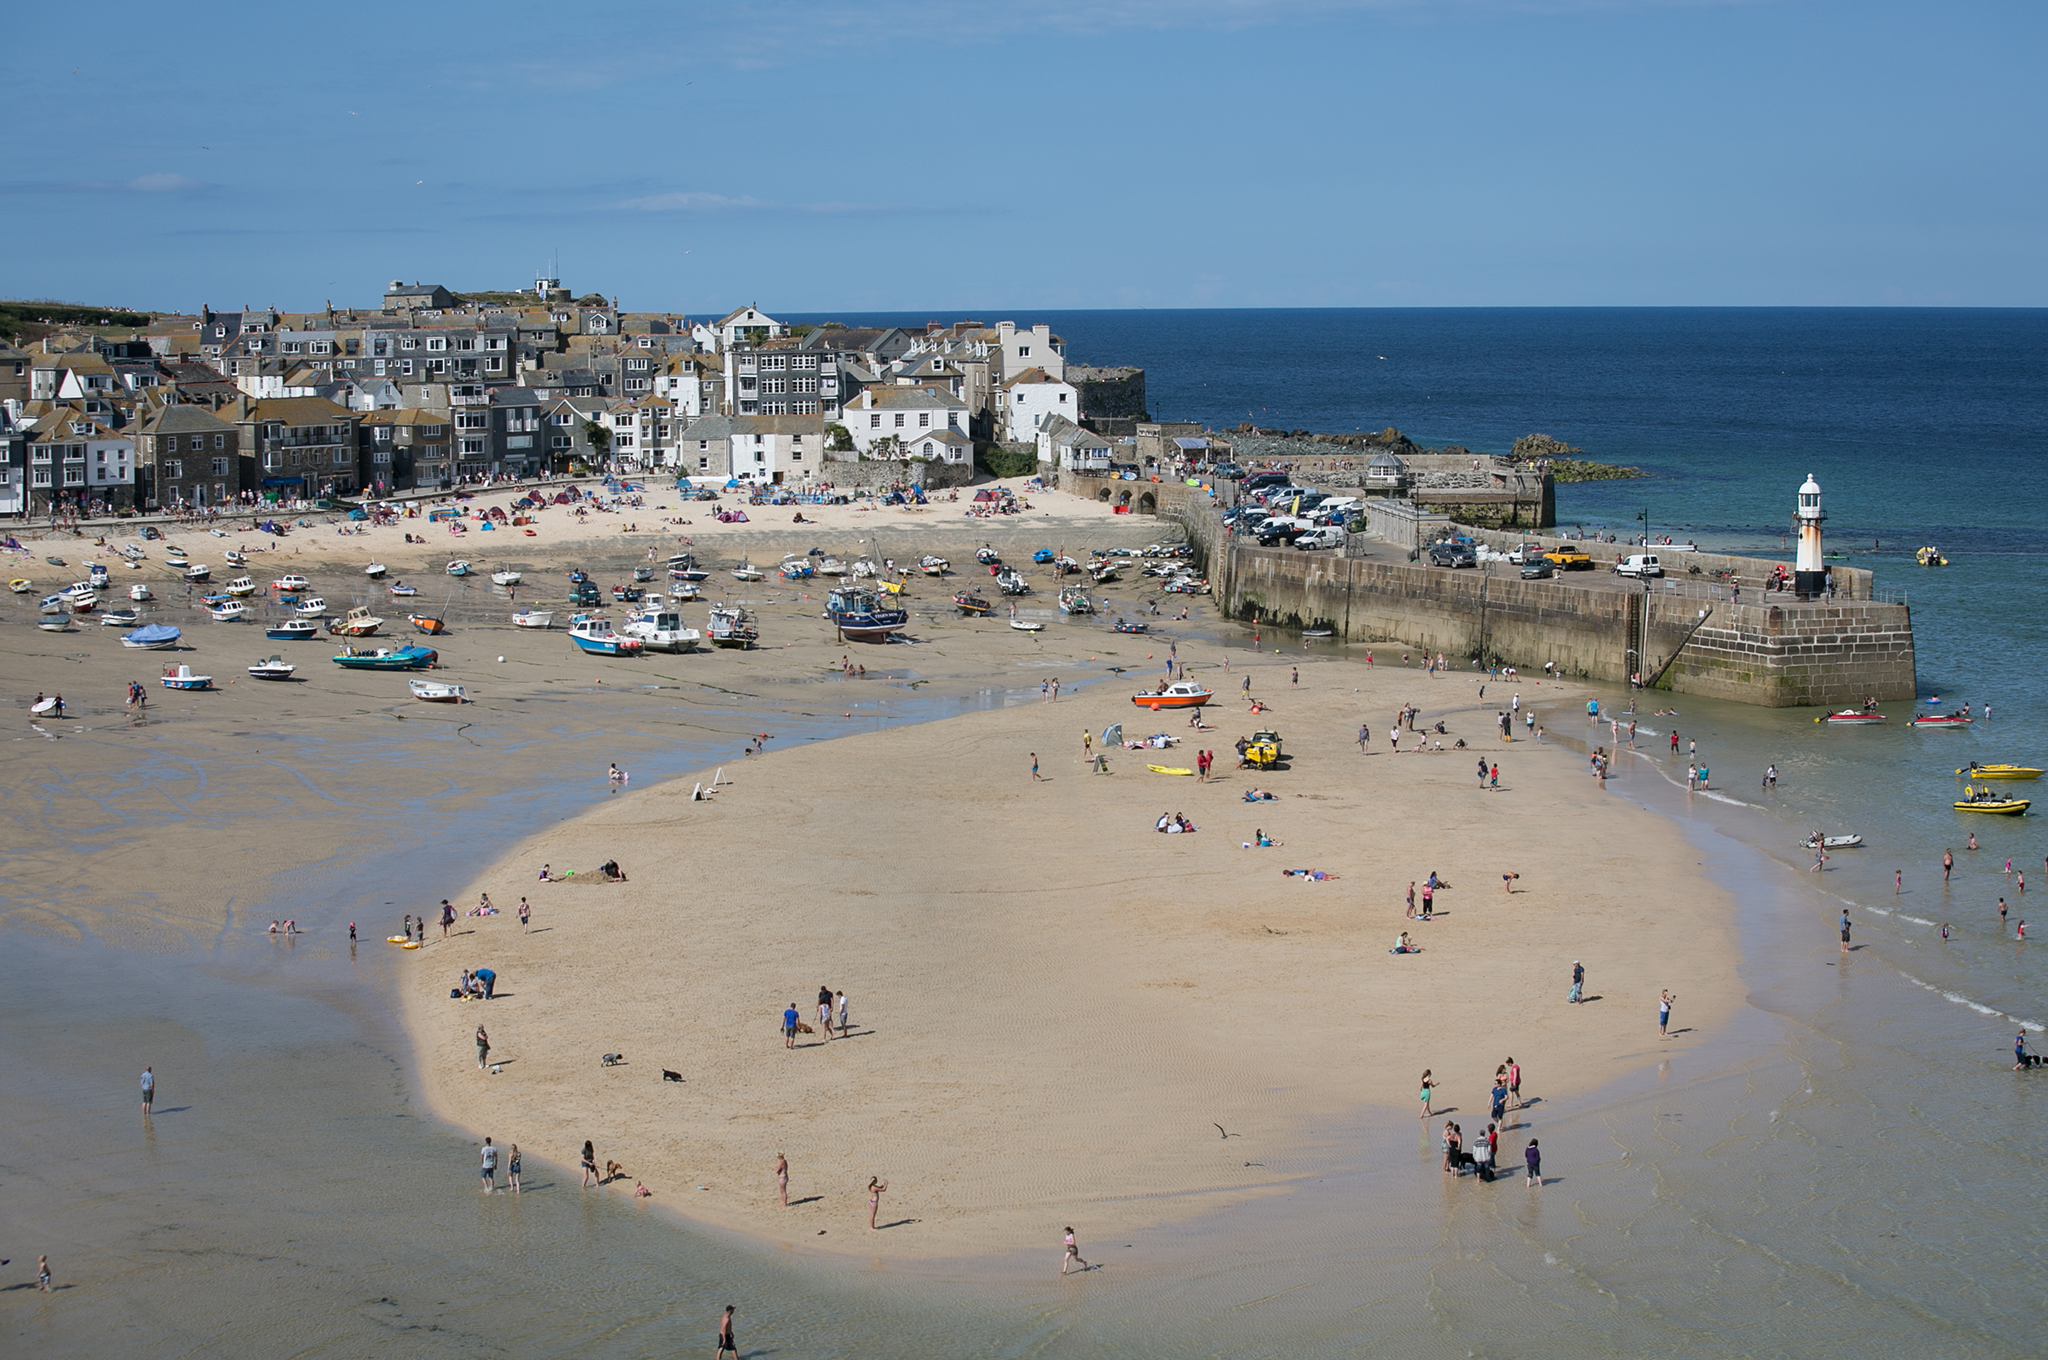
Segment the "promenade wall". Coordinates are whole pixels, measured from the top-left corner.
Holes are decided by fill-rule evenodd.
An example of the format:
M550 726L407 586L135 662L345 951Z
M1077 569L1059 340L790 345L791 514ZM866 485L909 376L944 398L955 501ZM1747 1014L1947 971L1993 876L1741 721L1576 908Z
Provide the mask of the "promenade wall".
M1632 674L1662 675L1657 687L1764 706L1843 705L1869 698L1911 698L1915 693L1914 648L1909 606L1860 598L1807 602L1745 589L1742 604L1729 603L1725 589L1684 581L1645 591L1590 587L1565 577L1536 581L1252 545L1224 534L1209 493L1185 486L1078 477L1069 484L1078 494L1131 490L1151 499L1148 508L1183 525L1227 617L1287 628L1330 627L1345 642L1383 644L1465 660L1476 657L1534 671L1549 662L1568 676L1625 684ZM1761 571L1755 559L1731 559L1753 575ZM1851 578L1867 597L1869 572Z

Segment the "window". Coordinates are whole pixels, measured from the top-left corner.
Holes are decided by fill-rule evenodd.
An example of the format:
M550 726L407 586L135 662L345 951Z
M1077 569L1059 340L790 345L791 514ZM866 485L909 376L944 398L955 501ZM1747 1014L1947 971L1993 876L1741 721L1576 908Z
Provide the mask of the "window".
M389 444L392 440L393 433L391 425L380 425L372 426L373 442L380 444Z
M785 379L779 378L763 379L761 383L761 391L765 394L773 395L784 393L787 389L787 383Z
M64 481L66 485L82 485L85 479L83 466L67 466L64 470Z
M818 386L817 379L813 378L796 378L791 380L790 390L800 393L815 392Z
M460 441L460 452L464 455L480 455L484 453L485 440L478 438L465 438Z
M46 468L36 468L32 470L31 483L34 486L49 487L52 483L50 470Z
M1028 357L1030 353L1030 346L1021 346L1018 351L1020 358Z
M571 435L560 434L550 436L550 447L556 449L570 449L574 443Z
M742 390L751 391L755 389L755 379L748 377L740 377L740 386Z
M802 450L793 448L790 454L790 458L792 462L797 462L802 460L803 456Z
M901 412L897 412L894 416L893 425L897 428L901 428L905 426L906 422L905 414Z
M417 348L417 341L416 337L408 336L400 338L400 349L409 351Z
M787 371L787 357L778 355L762 356L760 363L760 369L764 372L776 372Z
M699 467L700 471L708 470L709 466L709 457L700 456L699 461Z
M925 428L929 426L930 420L929 412L918 412L918 424L920 428Z
M495 356L486 358L485 371L493 373L503 372L503 358Z
M331 459L332 466L343 466L347 460L346 450L338 447L332 450Z
M568 412L557 412L550 417L551 423L557 426L567 426L573 423L573 416Z
M446 371L448 360L441 358L426 360L427 372L432 373L441 373Z
M221 450L227 448L226 435L223 433L218 433L213 436L213 447L217 450Z
M1064 391L1058 394L1058 401L1061 403L1065 403L1067 399L1067 395Z
M462 412L457 414L455 420L456 428L462 430L483 429L487 427L489 417L483 413Z
M881 418L879 414L871 414L870 419L870 429L880 428L881 422Z
M178 479L183 477L182 460L167 460L162 464L163 476L167 479Z
M373 450L372 460L375 465L388 465L391 460L391 452L389 448L378 448Z
M413 373L413 360L409 359L398 360L399 372L401 376L411 376Z
M447 350L447 341L445 337L436 336L427 338L426 349L430 352L441 352Z
M373 360L373 374L376 376L384 376L386 373L386 361L382 359Z
M219 477L228 476L230 469L230 460L226 458L213 458L211 462L212 475Z

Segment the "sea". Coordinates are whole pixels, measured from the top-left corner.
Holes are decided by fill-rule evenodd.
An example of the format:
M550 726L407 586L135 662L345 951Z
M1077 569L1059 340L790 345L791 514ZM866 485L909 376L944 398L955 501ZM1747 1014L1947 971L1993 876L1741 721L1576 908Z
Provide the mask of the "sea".
M1799 482L1821 482L1828 548L1907 596L1915 620L1919 693L1876 728L1828 727L1817 715L1660 695L1637 700L1637 740L1527 689L1551 743L1619 748L1614 776L1555 796L1626 799L1670 817L1735 901L1747 1004L1729 1022L1643 1063L1592 1096L1533 1110L1551 1183L1445 1181L1413 1117L1367 1108L1272 1171L1279 1192L1248 1206L1099 1246L1106 1268L1061 1282L1049 1252L918 1267L793 1263L744 1241L576 1195L477 1196L470 1139L419 1110L390 1012L390 951L333 947L333 927L376 906L352 865L293 866L220 938L178 951L15 935L0 953L0 1233L16 1267L54 1238L116 1266L51 1303L0 1302L0 1349L86 1357L137 1347L174 1355L661 1355L708 1343L718 1308L738 1304L743 1355L952 1357L1411 1356L2040 1356L2048 1342L2048 1072L2012 1071L2014 1035L2048 1041L2048 907L2023 942L2011 927L2048 888L2043 819L1972 816L1952 809L1969 760L2047 765L2048 311L1483 309L1018 313L1018 323L1050 322L1073 362L1143 366L1155 417L1317 431L1400 429L1419 443L1498 451L1540 431L1646 476L1558 488L1560 523L1594 533L1650 532L1719 549L1780 556ZM382 808L364 832L381 880L468 872L524 826L607 795L557 788L438 816L431 805ZM178 1057L153 1135L138 1142L131 1071L98 1080L139 1037ZM702 767L718 750L682 739L646 756L641 778ZM999 683L974 699L901 698L900 721L1008 700ZM319 946L277 951L255 923L285 914L312 925ZM1980 719L1964 731L1911 730L1907 717L1969 704ZM304 738L307 758L375 762L393 751ZM101 791L112 825L163 773L138 769L132 790ZM1809 831L1863 836L1813 871ZM959 314L797 318L921 327ZM1710 787L1688 790L1683 766L1697 752ZM62 797L40 765L15 777ZM1243 649L1250 637L1224 624L1210 640ZM1950 565L1920 568L1913 551L1932 544ZM1608 716L1626 716L1629 695L1598 694ZM1847 911L1855 948L1840 952L1836 922ZM1651 901L1686 885L1642 881Z

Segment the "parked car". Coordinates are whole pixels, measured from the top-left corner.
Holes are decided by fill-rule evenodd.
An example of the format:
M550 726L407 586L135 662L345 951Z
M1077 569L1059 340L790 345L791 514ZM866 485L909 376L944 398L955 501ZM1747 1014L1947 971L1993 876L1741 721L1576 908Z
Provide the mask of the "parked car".
M1544 555L1544 549L1540 543L1522 543L1508 552L1507 559L1511 564L1524 565Z
M1344 546L1347 535L1343 529L1335 526L1324 526L1312 529L1295 539L1293 546L1298 550L1334 549Z
M1520 570L1520 577L1525 580L1548 579L1555 576L1557 569L1548 558L1538 555L1524 562Z
M1262 546L1272 546L1282 543L1291 544L1314 527L1305 520L1284 516L1276 516L1261 522L1256 531L1257 542Z
M1428 561L1431 566L1454 568L1478 566L1477 553L1470 545L1451 542L1431 545L1428 552Z
M593 582L573 583L570 588L570 604L578 606L599 606L603 601L599 589Z
M1617 561L1612 570L1619 575L1640 578L1661 577L1664 573L1657 554L1631 554Z
M1239 489L1242 493L1249 494L1273 486L1285 485L1289 480L1288 474L1277 472L1256 473L1241 480Z
M1590 569L1593 565L1591 557L1582 550L1570 544L1560 544L1542 555L1560 569Z

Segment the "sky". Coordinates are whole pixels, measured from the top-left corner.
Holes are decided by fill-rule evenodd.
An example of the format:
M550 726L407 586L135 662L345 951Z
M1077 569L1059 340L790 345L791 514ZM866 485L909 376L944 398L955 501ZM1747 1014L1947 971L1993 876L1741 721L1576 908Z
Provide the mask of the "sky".
M708 314L747 304L797 313L1186 307L2048 305L2048 191L2039 64L2048 47L2048 4L1961 0L1102 0L641 3L208 4L96 3L84 23L76 6L18 1L0 7L11 115L0 155L0 295L164 309L373 305L391 278L473 289L526 287L555 258L564 284L642 310Z

